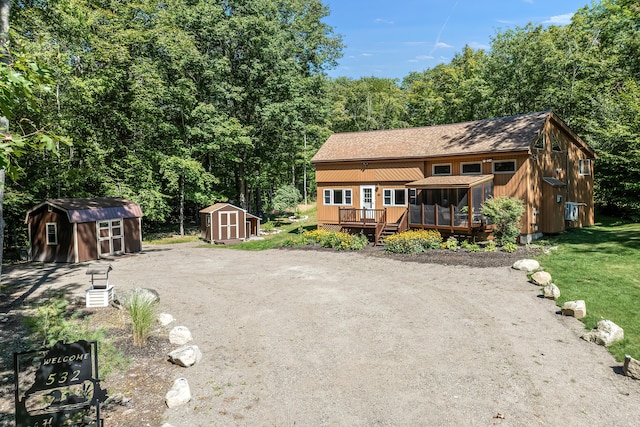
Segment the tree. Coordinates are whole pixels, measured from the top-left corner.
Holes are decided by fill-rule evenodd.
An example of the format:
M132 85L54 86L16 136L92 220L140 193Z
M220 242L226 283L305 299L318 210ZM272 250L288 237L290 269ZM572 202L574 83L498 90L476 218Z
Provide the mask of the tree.
M295 186L291 185L286 185L279 187L276 191L272 201L274 209L278 211L284 211L288 209L295 209L300 201L302 196L299 190Z

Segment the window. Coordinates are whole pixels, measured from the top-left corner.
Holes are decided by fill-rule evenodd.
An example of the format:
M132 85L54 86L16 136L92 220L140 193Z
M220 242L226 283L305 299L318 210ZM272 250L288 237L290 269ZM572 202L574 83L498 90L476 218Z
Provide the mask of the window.
M557 152L561 152L562 150L558 139L556 135L552 131L551 135L552 147L552 151Z
M516 170L516 161L514 160L507 160L503 161L494 161L493 164L493 173L497 174L502 173L514 173Z
M591 159L580 159L579 162L579 175L591 175Z
M211 214L207 213L206 216L206 226L209 227L211 226Z
M56 245L58 244L57 233L57 224L55 223L46 223L46 231L47 245Z
M464 175L481 174L482 168L482 166L480 162L476 163L462 163L461 168L462 166L462 174Z
M436 164L432 166L433 175L451 175L451 164Z
M351 189L324 189L324 205L346 205L350 206L352 203L352 193Z
M545 146L545 138L544 133L541 133L538 137L534 143L533 147L538 150L544 150Z
M383 206L405 206L407 198L407 189L384 189L383 194Z
M413 205L416 205L417 203L417 189L413 188L411 189L409 189L409 203Z

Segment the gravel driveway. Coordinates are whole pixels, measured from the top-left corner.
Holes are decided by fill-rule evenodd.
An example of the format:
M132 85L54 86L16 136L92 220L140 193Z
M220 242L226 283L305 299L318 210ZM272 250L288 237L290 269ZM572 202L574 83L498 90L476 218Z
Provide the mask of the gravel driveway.
M408 262L359 254L320 251L272 250L260 252L199 248L192 244L145 247L145 253L113 259L112 281L119 291L141 286L156 289L161 297L161 310L175 316L178 325L189 327L204 359L192 368L171 367L164 387L168 390L176 377L187 378L194 398L186 405L171 410L158 404L157 411L164 411L163 420L176 427L221 426L484 426L495 425L518 426L543 425L640 426L640 383L620 375L620 366L604 348L580 340L583 324L572 318L561 317L552 301L541 299L539 289L527 282L525 273L505 267L493 268L456 267ZM58 275L55 281L82 296L87 279L83 268ZM19 274L18 268L8 274Z

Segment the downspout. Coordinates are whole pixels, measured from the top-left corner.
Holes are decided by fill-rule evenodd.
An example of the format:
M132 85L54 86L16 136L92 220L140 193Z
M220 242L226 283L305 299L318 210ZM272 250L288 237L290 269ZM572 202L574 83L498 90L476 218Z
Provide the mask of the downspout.
M142 243L143 239L142 232L141 217L138 217L139 229L138 227L139 233L139 239L140 247L140 251L142 251Z

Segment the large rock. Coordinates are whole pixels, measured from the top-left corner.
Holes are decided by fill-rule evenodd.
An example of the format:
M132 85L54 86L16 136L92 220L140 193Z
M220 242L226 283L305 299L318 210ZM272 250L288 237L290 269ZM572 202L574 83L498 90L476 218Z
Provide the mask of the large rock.
M544 271L538 271L531 276L531 281L536 285L541 286L545 286L551 283L552 282L552 278L550 274Z
M512 266L513 269L529 272L532 272L540 269L540 265L538 261L531 259L523 259L516 261Z
M169 360L173 363L185 367L189 367L200 361L202 357L202 354L197 345L192 345L190 346L184 346L174 350L169 353L168 356Z
M561 308L562 314L566 316L572 316L579 319L586 316L586 304L584 300L578 300L576 301L571 301L565 302Z
M193 339L191 334L188 328L184 326L176 326L170 331L169 335L169 339L172 344L183 345L189 342Z
M625 355L625 363L624 361L623 371L625 375L637 380L640 380L640 361L633 358L629 355Z
M545 298L557 300L560 296L560 291L558 287L553 283L551 283L546 286L545 286L543 290L544 296Z
M171 314L165 313L160 313L158 317L158 321L162 326L166 326L175 321L175 319Z
M186 378L179 378L174 381L174 383L172 387L167 393L165 397L165 401L168 407L172 408L188 403L191 399L191 394L189 386Z
M624 338L624 333L623 329L610 320L603 320L598 322L596 329L588 332L581 337L587 341L595 343L599 345L608 346Z

